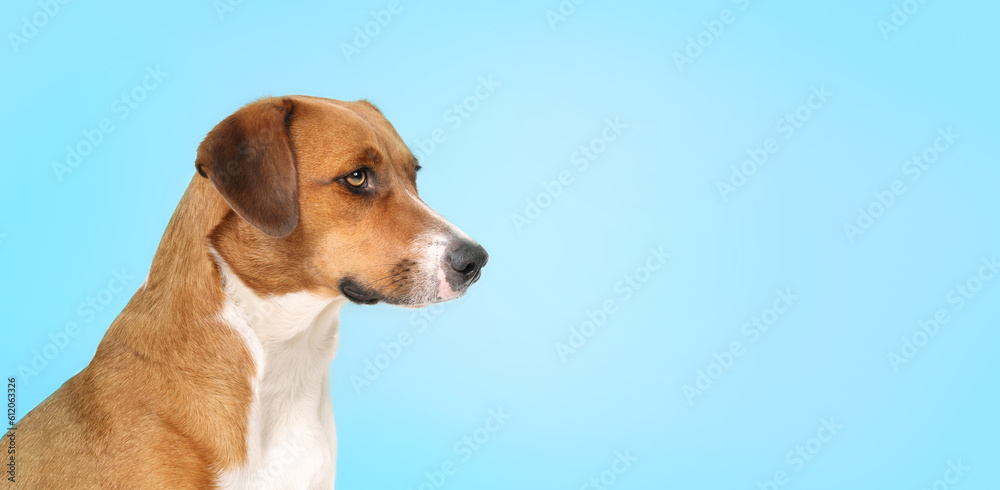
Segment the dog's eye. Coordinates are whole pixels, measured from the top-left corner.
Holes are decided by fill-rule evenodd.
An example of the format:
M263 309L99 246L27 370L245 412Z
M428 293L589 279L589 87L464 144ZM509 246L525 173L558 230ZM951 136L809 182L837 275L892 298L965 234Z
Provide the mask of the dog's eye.
M346 182L353 187L359 188L364 186L367 181L367 173L364 169L360 169L348 174L345 178Z

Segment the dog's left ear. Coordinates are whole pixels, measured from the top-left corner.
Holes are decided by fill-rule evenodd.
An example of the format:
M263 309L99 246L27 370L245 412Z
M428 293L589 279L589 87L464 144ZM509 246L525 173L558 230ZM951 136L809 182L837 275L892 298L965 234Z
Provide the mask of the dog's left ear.
M213 128L200 145L197 152L196 167L199 174L208 179L236 213L260 231L277 238L289 235L296 227L298 220L298 192L296 164L289 133L294 104L289 98L271 98L251 103L225 119Z

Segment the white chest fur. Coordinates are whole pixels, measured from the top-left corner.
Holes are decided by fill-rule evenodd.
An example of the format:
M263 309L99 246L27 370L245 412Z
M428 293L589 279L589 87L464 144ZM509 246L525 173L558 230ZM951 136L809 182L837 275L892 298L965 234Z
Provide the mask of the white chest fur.
M222 269L227 301L220 316L244 338L257 366L256 376L252 379L253 400L249 415L247 441L248 458L243 467L219 473L219 487L226 489L334 489L336 438L328 376L329 364L336 352L339 308L347 301L342 298L332 300L305 293L261 298L245 286L216 255Z

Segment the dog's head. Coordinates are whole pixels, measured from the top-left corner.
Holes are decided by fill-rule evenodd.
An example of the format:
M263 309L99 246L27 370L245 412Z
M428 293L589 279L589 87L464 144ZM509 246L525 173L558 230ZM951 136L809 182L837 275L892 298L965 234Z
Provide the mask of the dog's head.
M332 297L342 295L357 303L373 304L379 301L404 306L418 306L458 298L477 280L488 258L485 249L426 205L417 195L416 180L420 166L394 129L377 108L366 101L348 102L304 96L261 99L240 109L213 128L198 149L196 164L198 173L207 178L233 211L211 235L212 245L247 285L264 294L307 290Z

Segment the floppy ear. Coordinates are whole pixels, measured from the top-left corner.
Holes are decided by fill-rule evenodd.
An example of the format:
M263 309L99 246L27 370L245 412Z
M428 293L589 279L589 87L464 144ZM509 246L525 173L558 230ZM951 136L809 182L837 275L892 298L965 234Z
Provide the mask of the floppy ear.
M222 121L211 130L197 149L196 168L199 174L208 179L236 213L260 231L277 238L286 236L294 230L298 221L298 193L296 164L289 135L289 128L294 106L289 98L261 100L245 106Z

